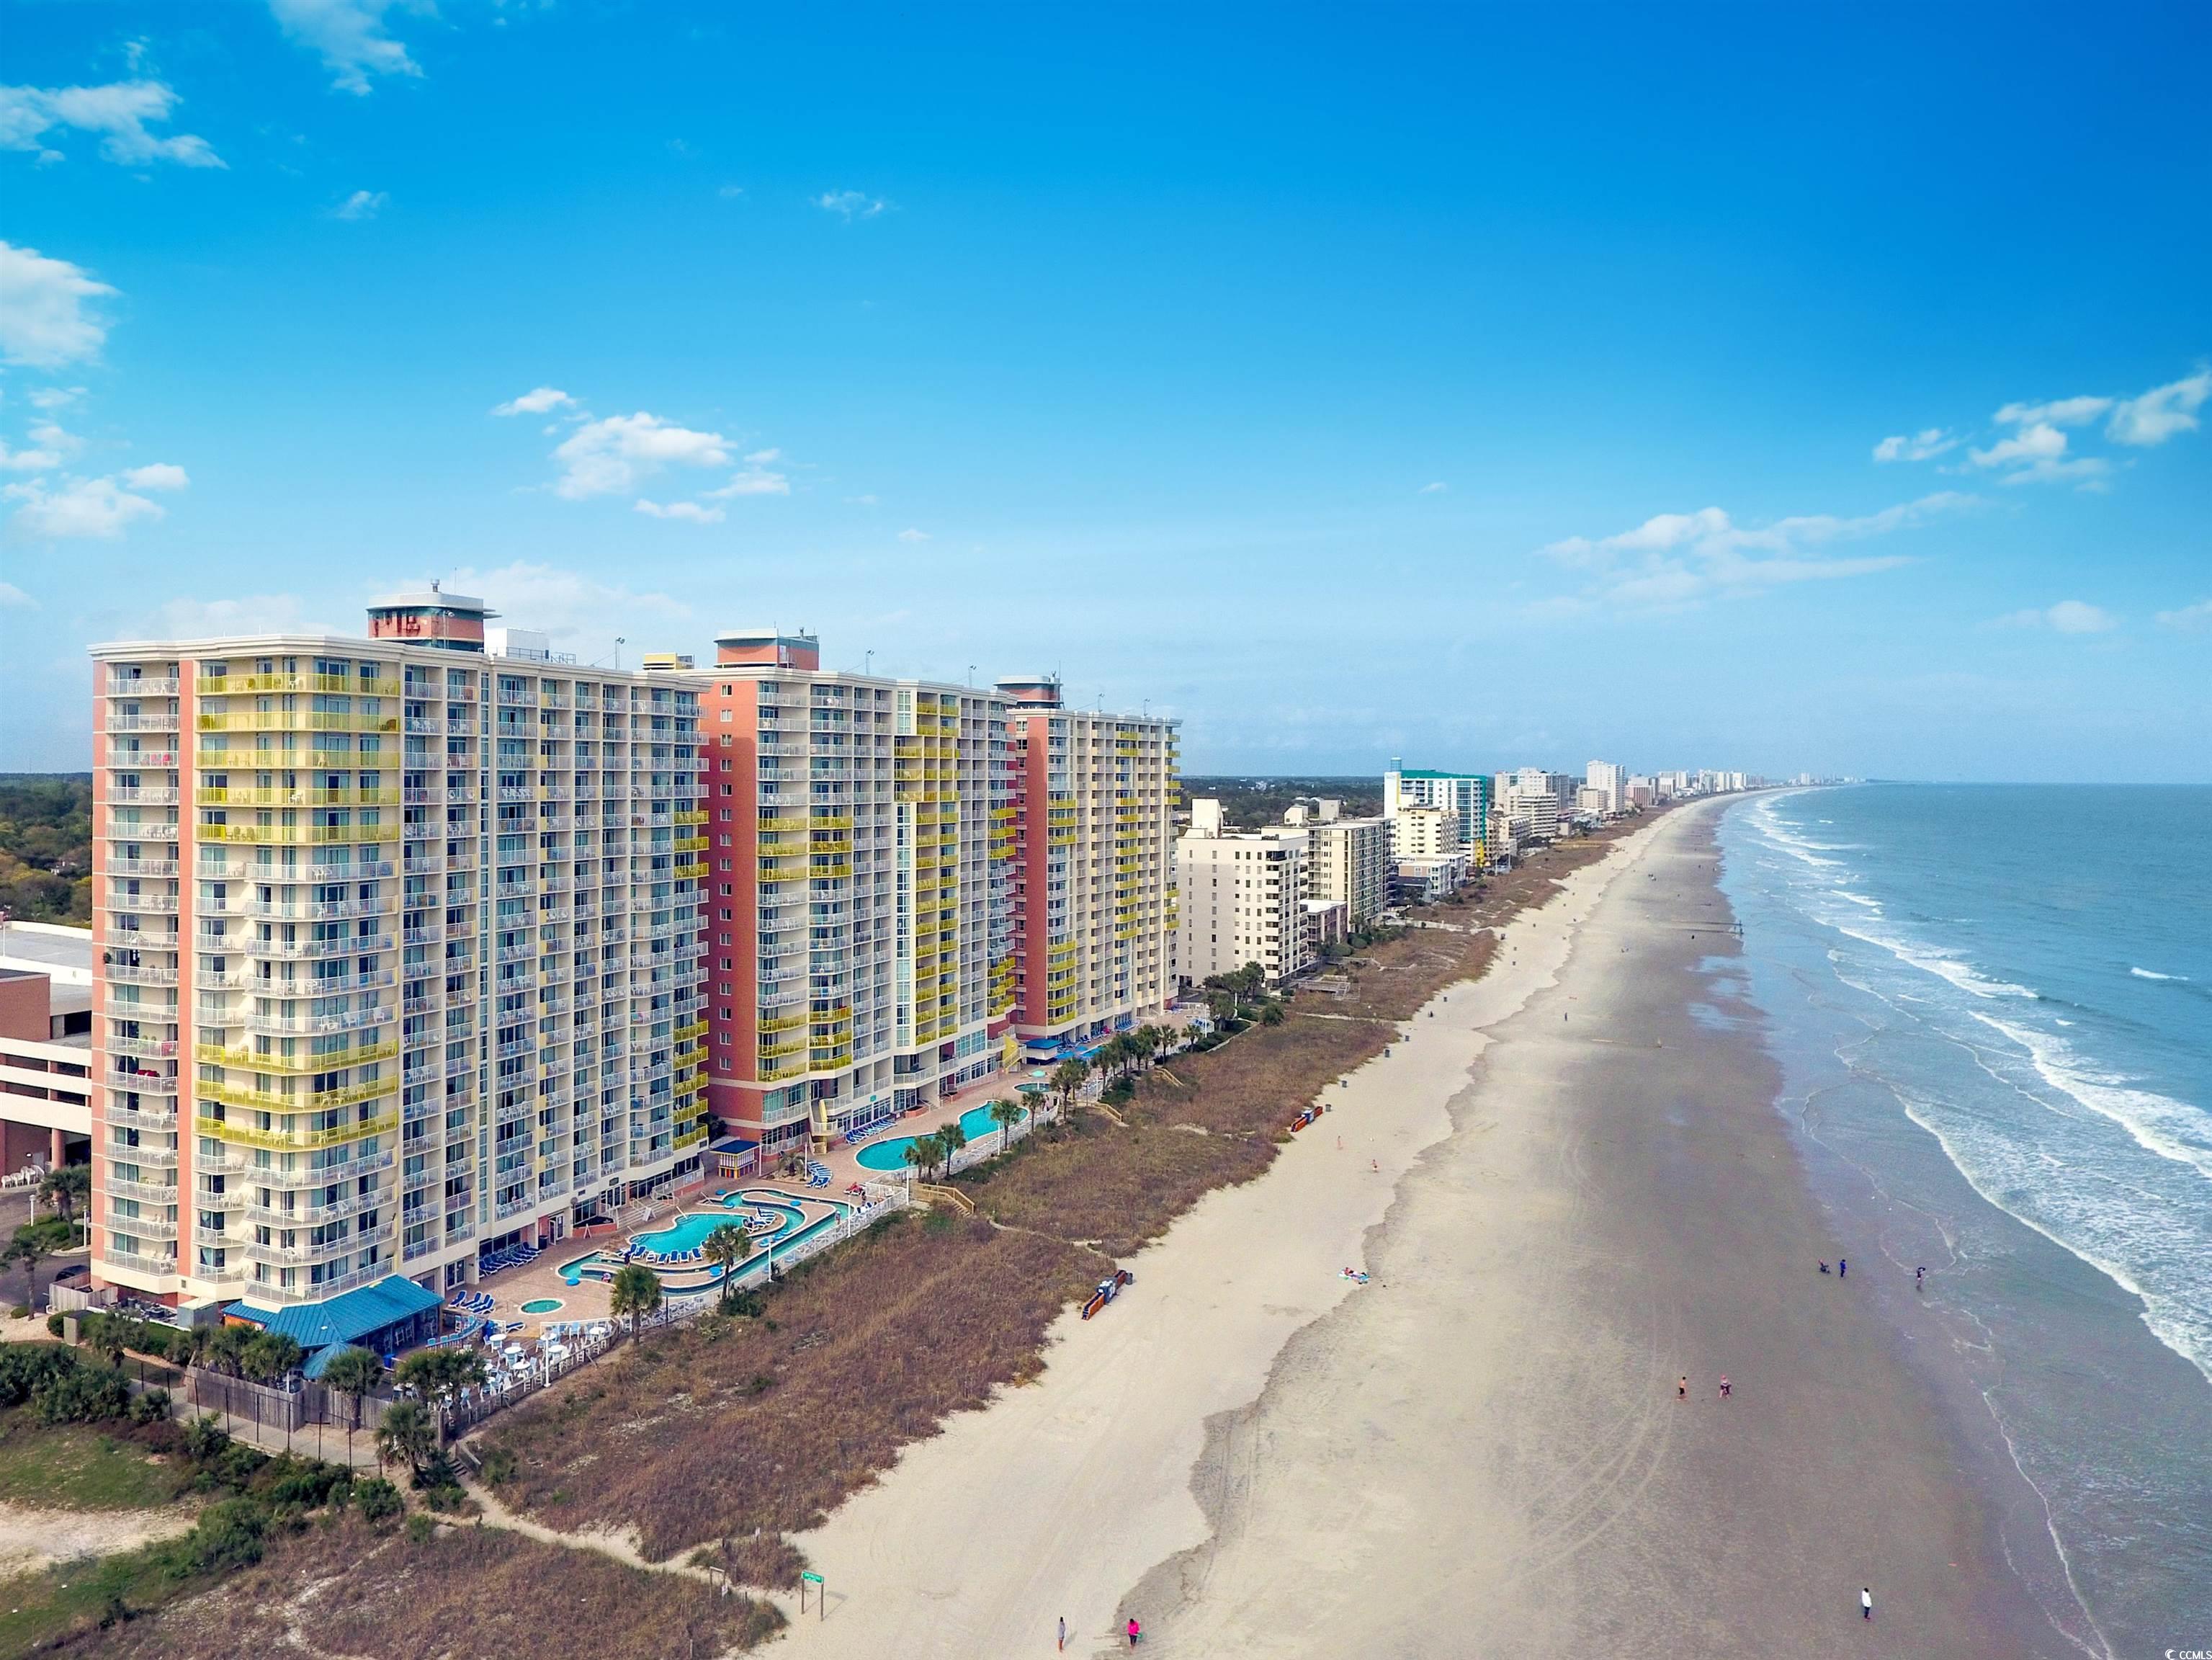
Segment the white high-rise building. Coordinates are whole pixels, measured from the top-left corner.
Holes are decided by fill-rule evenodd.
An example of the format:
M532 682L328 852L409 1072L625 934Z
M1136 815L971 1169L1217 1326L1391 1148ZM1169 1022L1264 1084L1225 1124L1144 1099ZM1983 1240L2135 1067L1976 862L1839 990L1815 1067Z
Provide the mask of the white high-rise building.
M1304 906L1308 896L1309 831L1303 828L1272 827L1252 832L1223 829L1218 801L1194 801L1192 828L1176 843L1179 920L1178 968L1182 978L1194 983L1258 963L1270 983L1279 983L1304 970L1310 960Z
M1626 775L1625 767L1618 763L1593 760L1588 763L1585 777L1585 787L1601 794L1604 802L1600 810L1608 814L1619 814L1626 806Z
M94 647L95 1118L91 1251L94 1283L176 1306L226 1298L270 1311L404 1276L401 1309L474 1277L481 1256L513 1243L537 1244L696 1166L707 1134L699 884L706 845L695 690L665 675L581 666L529 645L489 655L483 603L434 589L376 602L368 638L277 634Z

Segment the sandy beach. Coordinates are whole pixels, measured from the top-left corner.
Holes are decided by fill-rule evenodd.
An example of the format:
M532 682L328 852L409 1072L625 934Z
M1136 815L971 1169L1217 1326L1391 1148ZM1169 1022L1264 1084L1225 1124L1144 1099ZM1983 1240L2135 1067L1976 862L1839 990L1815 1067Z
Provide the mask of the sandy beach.
M1391 1050L1326 1093L1333 1110L1256 1183L1212 1195L1135 1259L1133 1291L1093 1322L1061 1321L1040 1380L952 1423L800 1543L829 1584L826 1620L811 1609L788 1639L810 1653L971 1656L1050 1653L1064 1616L1073 1652L1102 1651L1134 1614L1155 1652L1195 1655L1617 1653L2018 1655L2038 1641L1921 1395L1847 1282L1814 1271L1830 1249L1779 1117L1754 1011L1713 995L1703 970L1735 951L1713 877L1710 812L1666 816L1511 925L1492 970L1438 995ZM1875 1620L1859 1618L1860 1587L1874 1588Z

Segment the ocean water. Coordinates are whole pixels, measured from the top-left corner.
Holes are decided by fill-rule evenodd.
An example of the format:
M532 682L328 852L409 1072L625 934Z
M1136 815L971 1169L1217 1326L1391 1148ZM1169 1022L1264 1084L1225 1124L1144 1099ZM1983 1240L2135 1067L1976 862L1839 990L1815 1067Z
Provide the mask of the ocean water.
M1964 1468L1987 1488L2006 1555L2047 1618L2049 1651L2114 1657L2212 1645L2212 788L1875 786L1751 797L1726 812L1721 828L1724 885L1744 930L1745 952L1726 971L1747 976L1786 1078L1782 1102L1837 1230L1838 1252L1877 1270L1869 1286L1958 1433Z

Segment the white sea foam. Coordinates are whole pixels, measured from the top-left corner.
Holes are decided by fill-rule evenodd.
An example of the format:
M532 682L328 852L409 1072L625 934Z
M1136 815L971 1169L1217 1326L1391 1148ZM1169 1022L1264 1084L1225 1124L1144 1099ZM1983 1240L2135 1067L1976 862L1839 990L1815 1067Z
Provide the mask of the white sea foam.
M2132 976L2154 982L2179 982L2182 983L2188 983L2187 976L2178 976L2162 973L2131 965L2130 972Z
M1979 1011L1972 1011L1975 1018L2007 1037L2027 1053L2037 1074L2054 1091L2124 1128L2138 1146L2160 1158L2191 1167L2212 1179L2212 1114L2185 1102L2133 1086L2127 1079L2100 1070L2081 1059L2066 1039L1996 1018Z

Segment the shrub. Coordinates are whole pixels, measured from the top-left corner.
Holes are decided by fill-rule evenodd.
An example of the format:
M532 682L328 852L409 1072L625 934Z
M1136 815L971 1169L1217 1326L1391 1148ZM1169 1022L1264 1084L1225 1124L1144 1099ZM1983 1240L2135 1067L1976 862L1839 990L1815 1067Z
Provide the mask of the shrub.
M243 1497L222 1501L205 1511L191 1531L175 1542L171 1554L169 1570L173 1578L184 1578L249 1565L260 1560L268 1518L259 1504Z
M46 1327L51 1335L58 1339L62 1338L64 1333L64 1316L58 1311L49 1313L46 1323Z
M21 1406L55 1379L76 1368L80 1358L71 1350L50 1345L9 1345L0 1347L0 1406Z
M129 1414L134 1424L149 1424L165 1420L169 1417L172 1398L168 1390L160 1388L151 1388L142 1392L131 1402Z
M231 1444L231 1438L215 1414L203 1414L192 1420L184 1431L184 1451L195 1464L209 1464L218 1459Z
M480 1471L485 1481L494 1487L501 1486L513 1479L516 1472L517 1460L513 1450L495 1444L485 1450L481 1460Z
M427 1545L435 1537L436 1524L431 1516L418 1512L408 1517L405 1530L407 1540L415 1545Z
M364 1520L376 1523L398 1514L405 1507L404 1499L398 1488L388 1480L381 1477L371 1477L353 1482L351 1499Z
M29 1318L33 1311L28 1304L17 1304L12 1306L11 1314L13 1318L19 1319Z
M80 1365L57 1374L40 1389L33 1400L40 1420L45 1423L100 1422L129 1416L132 1399L125 1374L106 1365Z

